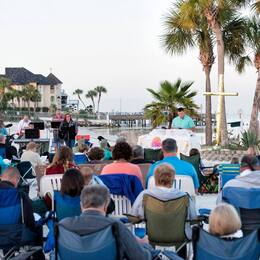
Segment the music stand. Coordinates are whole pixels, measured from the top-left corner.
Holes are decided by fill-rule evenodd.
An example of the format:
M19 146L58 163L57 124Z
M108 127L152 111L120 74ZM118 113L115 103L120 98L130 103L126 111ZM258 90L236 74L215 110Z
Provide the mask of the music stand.
M51 128L56 129L58 129L60 127L61 121L52 121L51 124Z
M40 133L39 129L25 129L25 139L39 139L40 137Z
M37 122L30 122L33 124L34 128L34 129L43 130L44 130L45 126L44 127L44 122L39 121Z

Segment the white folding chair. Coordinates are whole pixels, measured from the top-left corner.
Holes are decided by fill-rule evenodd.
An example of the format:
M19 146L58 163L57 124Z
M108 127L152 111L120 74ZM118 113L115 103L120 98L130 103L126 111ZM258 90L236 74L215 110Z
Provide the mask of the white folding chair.
M189 193L189 194L193 199L195 196L195 189L192 177L185 175L175 175L175 180L173 186L173 187L182 191L185 192ZM153 188L155 185L155 181L154 176L151 176L149 179L148 184L148 188L149 190Z
M127 197L120 195L111 194L111 197L114 201L115 205L115 209L112 215L116 217L126 217L122 214L126 213L130 213L131 207L131 203L129 199Z
M60 190L61 186L61 181L63 174L55 174L51 175L45 175L41 177L40 182L40 191L39 193L40 197L44 197L48 192L51 193L51 194L53 198L53 191L56 190Z

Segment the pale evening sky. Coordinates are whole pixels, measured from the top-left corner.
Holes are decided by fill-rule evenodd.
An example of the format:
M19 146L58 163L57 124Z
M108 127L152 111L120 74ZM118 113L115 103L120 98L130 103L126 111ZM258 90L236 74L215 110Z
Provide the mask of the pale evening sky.
M107 88L108 94L104 95L101 102L101 111L119 110L121 98L122 111L140 111L146 103L152 99L145 89L149 87L155 89L159 87L159 82L163 80L175 81L178 77L187 81L194 81L194 89L198 91L196 102L204 105L203 91L205 79L198 57L198 50L190 51L184 56L170 56L162 49L159 37L163 33L162 18L174 1L167 0L39 0L2 0L0 9L1 43L0 54L1 60L0 73L4 72L4 67L24 67L35 73L48 74L51 67L53 72L63 83L63 87L69 95L77 88L86 91L98 85L102 85ZM257 76L254 67L249 67L244 75L238 75L231 66L226 66L226 92L240 92L239 97L227 97L227 112L236 115L240 107L246 117L250 114ZM217 73L215 64L212 73L212 90L217 91ZM216 98L214 98L214 104L213 113L216 109Z

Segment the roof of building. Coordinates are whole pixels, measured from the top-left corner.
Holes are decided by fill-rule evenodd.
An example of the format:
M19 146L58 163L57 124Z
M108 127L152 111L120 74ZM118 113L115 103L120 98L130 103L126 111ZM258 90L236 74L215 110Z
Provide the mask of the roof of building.
M53 85L62 84L62 82L55 76L51 73L46 77L41 74L35 74L26 69L22 67L18 67L14 68L5 68L5 75L1 75L11 80L12 84L23 85L31 83L36 83L40 85Z

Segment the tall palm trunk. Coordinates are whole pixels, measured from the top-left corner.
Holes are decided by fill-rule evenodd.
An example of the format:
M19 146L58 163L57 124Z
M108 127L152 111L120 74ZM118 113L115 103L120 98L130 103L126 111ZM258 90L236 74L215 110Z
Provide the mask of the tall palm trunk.
M250 125L249 130L254 133L260 137L259 129L259 125L258 114L260 110L260 55L256 55L255 62L256 67L258 71L258 75L255 92L253 101L253 105L251 114Z
M205 99L206 109L205 114L206 112L205 119L205 123L206 129L205 127L206 137L206 145L211 145L212 143L212 110L211 97L210 95L206 95ZM210 74L210 70L212 70L208 67L206 68L205 69L206 85L205 90L206 88L206 92L211 92L211 87Z
M101 91L98 95L98 99L97 108L97 113L99 113L99 109L101 97Z
M78 97L78 98L83 105L85 109L86 107L86 106L82 99L81 98L79 94Z
M95 104L94 97L92 95L91 98L93 106L93 112L95 113L96 112L95 108Z
M211 8L210 8L205 11L205 15L208 21L209 25L214 33L217 41L217 50L218 72L218 86L219 92L223 93L225 91L224 86L224 44L221 30L220 25L217 20L215 14L216 16L215 12L213 12ZM226 116L225 101L225 97L220 95L219 97L218 104L218 110L217 131L219 135L217 135L217 141L218 145L219 143L223 146L227 146L228 144L228 138L227 125Z

